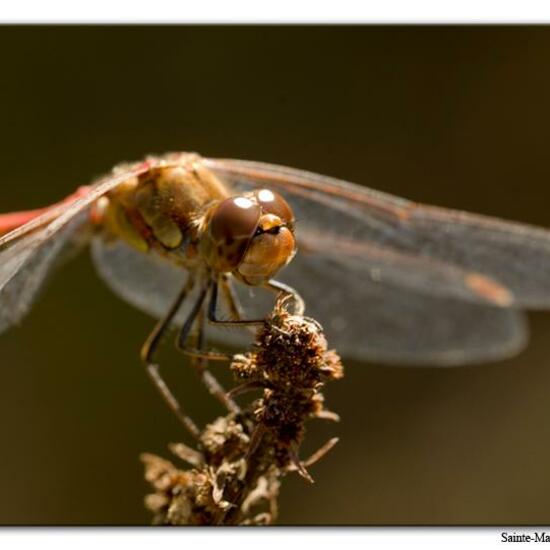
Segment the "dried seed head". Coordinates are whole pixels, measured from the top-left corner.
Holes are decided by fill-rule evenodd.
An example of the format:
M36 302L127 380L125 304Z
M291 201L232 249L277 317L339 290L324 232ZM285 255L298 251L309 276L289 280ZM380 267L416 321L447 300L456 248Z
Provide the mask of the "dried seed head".
M255 342L255 350L246 354L240 354L234 358L231 368L239 380L260 380L267 386L291 386L297 388L316 388L321 382L343 377L343 367L339 357L333 350L329 350L321 326L314 320L300 316L291 315L279 305L265 325L260 329Z
M153 486L156 492L146 497L145 502L146 507L154 513L154 523L159 524L182 525L200 525L209 524L219 511L221 504L214 502L213 491L216 482L208 472L195 470L182 471L174 466L171 462L150 454L143 454L141 458L145 465L145 477Z
M327 349L327 343L320 325L311 319L289 314L285 307L285 300L279 300L272 315L258 332L252 351L234 356L231 368L239 384L231 393L235 396L250 390L262 389L262 394L237 414L231 413L214 421L205 428L200 437L200 452L181 445L172 445L172 452L194 467L183 472L170 462L151 455L144 455L146 478L154 487L156 493L147 497L146 504L155 514L155 522L166 524L270 524L277 516L277 500L281 477L288 472L297 472L308 481L313 480L305 468L314 463L334 445L336 439L331 440L304 462L299 459L298 451L305 434L305 422L312 418L338 419L337 415L325 409L321 391L325 382L343 377L343 367L337 353Z
M248 354L238 354L234 356L230 367L234 375L237 380L249 380L260 379L262 378L262 374L256 363L254 354L246 353Z
M245 381L251 386L261 386L265 388L262 398L254 404L254 417L256 422L265 426L273 432L280 464L285 458L284 448L294 444L299 444L304 436L304 421L309 418L322 416L324 399L320 391L325 381L338 379L343 376L343 367L337 353L329 349L321 326L314 320L300 316L292 315L284 308L284 302L279 302L267 323L258 332L253 351L236 356L231 367L239 381Z
M245 432L242 423L237 421L233 415L230 416L217 418L213 423L207 425L201 436L201 442L204 448L204 452L208 456L210 464L219 464L223 461L230 461L242 457L248 447L250 437Z

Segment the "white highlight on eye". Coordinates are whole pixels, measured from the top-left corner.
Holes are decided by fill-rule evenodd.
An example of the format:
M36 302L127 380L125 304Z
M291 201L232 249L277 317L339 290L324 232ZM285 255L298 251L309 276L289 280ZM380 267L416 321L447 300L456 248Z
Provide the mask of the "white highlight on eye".
M249 199L244 197L238 197L234 199L234 203L240 208L247 209L252 207L253 206L253 202Z
M271 202L275 200L275 196L274 196L273 192L267 189L263 189L258 192L258 197L261 202Z
M102 196L96 201L95 206L97 208L97 212L101 215L105 212L109 204L109 200L106 196Z

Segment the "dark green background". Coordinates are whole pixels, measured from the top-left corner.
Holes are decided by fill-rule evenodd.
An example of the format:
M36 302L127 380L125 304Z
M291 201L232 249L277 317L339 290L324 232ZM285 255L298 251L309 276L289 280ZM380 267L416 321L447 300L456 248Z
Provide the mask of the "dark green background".
M0 27L0 210L5 211L47 205L121 161L172 150L192 150L208 155L268 161L334 175L417 200L550 226L550 28L342 27L65 27ZM318 482L311 487L294 475L286 479L281 493L281 524L425 524L550 523L550 315L532 316L533 337L529 349L516 359L496 364L450 370L397 368L347 363L347 377L326 390L328 405L342 415L341 425L311 424L306 452L334 434L342 441L312 472ZM165 452L166 443L183 438L181 429L149 385L137 353L153 321L111 295L95 275L87 253L61 270L23 325L0 337L0 524L147 524L151 518L141 502L147 490L138 456L143 451ZM207 421L221 412L174 351L164 352L180 395L199 422Z

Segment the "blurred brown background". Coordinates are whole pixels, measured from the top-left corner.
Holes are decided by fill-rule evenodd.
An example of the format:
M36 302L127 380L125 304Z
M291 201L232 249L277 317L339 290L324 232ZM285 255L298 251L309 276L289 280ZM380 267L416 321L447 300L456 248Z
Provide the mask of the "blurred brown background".
M47 205L122 160L135 160L148 153L191 149L207 155L268 161L334 175L417 200L550 226L550 28L416 27L0 27L1 211ZM311 424L306 452L334 434L342 441L312 472L318 482L310 487L295 475L287 478L282 491L280 524L429 524L550 523L550 314L532 316L532 344L514 361L451 370L399 368L347 363L347 377L326 390L328 405L343 417L340 425ZM151 518L141 502L147 490L138 456L143 450L167 454L166 444L184 437L178 424L154 392L139 361L138 350L153 322L109 293L95 274L87 253L61 270L24 324L0 337L0 524L147 524ZM184 364L174 378L189 410L203 423L220 412ZM183 363L174 351L165 351L165 362Z

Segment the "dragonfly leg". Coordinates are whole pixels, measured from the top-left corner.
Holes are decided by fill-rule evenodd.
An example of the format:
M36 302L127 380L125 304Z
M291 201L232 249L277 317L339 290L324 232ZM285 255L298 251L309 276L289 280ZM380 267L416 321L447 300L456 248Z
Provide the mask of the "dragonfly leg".
M177 340L177 346L180 351L192 358L192 364L199 372L201 379L211 393L229 410L235 412L239 410L238 406L222 387L216 379L206 368L206 361L228 361L232 359L231 355L213 351L205 350L204 335L204 305L209 293L210 295L207 310L207 317L209 322L216 325L249 327L265 325L266 319L243 319L240 304L227 276L223 275L216 279L209 279L203 286L182 328ZM294 300L296 313L301 315L304 310L304 302L298 293L288 285L271 280L263 286L269 290L288 296ZM232 319L228 320L218 319L216 315L218 298L218 292L220 285L229 308Z
M189 293L193 289L195 282L194 277L190 276L188 280L165 316L157 324L154 329L148 337L141 350L141 358L146 363L151 363L162 338L166 333L172 321L179 310L183 302Z
M243 310L238 296L236 292L230 275L225 275L225 274L220 277L219 284L230 312L231 319L235 320L239 320L243 319ZM250 325L246 325L242 328L247 328L253 335L255 331L255 323Z
M238 299L228 279L223 277L218 281L212 282L212 289L208 311L208 319L210 323L222 326L247 326L251 327L265 325L266 319L243 319ZM289 298L293 300L294 304L294 313L297 315L303 315L305 308L305 302L296 290L285 284L275 280L271 280L262 286L270 291ZM218 286L221 286L230 309L233 319L228 320L218 319L216 316L218 293Z
M226 302L230 311L231 318L237 320L243 318L243 311L238 297L236 293L232 283L231 276L225 274L220 277L219 284L221 288Z
M141 353L141 357L146 366L147 373L155 386L167 404L188 431L194 438L198 439L200 435L200 430L194 422L185 412L169 388L160 374L159 369L159 365L154 362L154 356L162 337L166 332L184 300L194 285L194 277L190 276L184 287L163 319L159 321L152 332L147 339L142 348Z
M197 319L201 313L207 296L213 285L213 281L209 279L203 286L196 301L180 331L176 343L176 347L185 355L201 359L217 361L228 361L232 359L232 355L214 351L202 350L188 343Z
M229 411L237 414L241 412L239 407L229 394L207 368L208 360L201 357L192 356L190 359L192 365L198 372L199 376L211 395L212 395ZM201 308L195 326L194 335L194 340L197 350L201 351L205 349L206 343L204 322L205 318L204 313L204 308Z
M236 318L228 320L219 319L216 315L218 296L218 287L221 282L217 280L212 282L212 287L208 309L208 321L212 324L220 326L260 326L265 324L265 319L242 319L236 296L232 291L231 287L224 291L227 300L229 295L229 305L232 315L237 312ZM222 288L229 283L221 281Z

